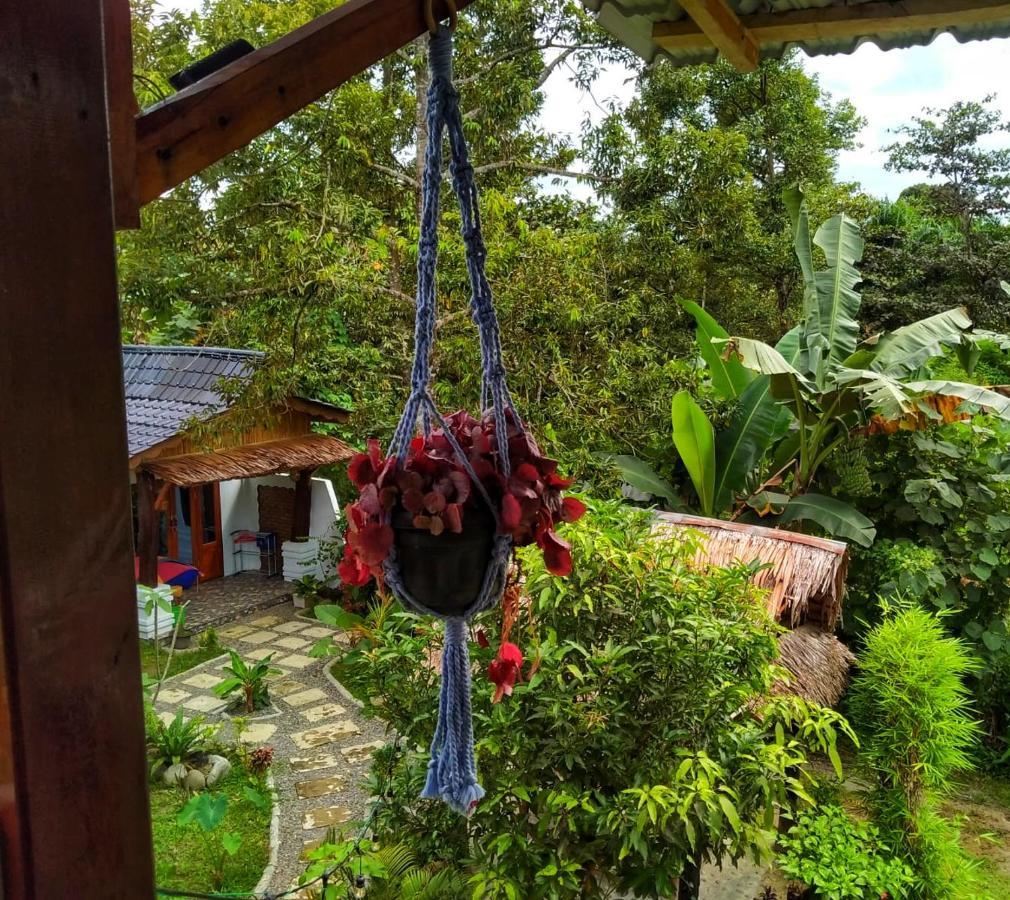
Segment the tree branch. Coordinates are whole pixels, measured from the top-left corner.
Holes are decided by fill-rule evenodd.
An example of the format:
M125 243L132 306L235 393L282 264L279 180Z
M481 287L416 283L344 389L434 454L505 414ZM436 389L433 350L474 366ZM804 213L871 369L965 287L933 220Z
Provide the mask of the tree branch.
M543 175L550 175L602 183L610 181L607 177L593 173L573 171L538 163L529 163L516 160L501 160L474 167L475 175L484 174L502 169L511 168Z

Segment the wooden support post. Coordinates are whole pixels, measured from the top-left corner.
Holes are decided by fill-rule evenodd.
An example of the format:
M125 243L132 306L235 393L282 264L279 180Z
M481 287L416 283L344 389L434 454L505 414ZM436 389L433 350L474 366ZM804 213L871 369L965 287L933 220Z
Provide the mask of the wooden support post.
M680 0L680 5L701 29L728 62L741 71L748 72L757 69L759 57L758 45L726 0Z
M312 476L314 470L306 469L298 472L295 478L295 489L293 523L293 531L292 538L300 538L307 537L310 533Z
M292 539L308 537L310 532L312 476L314 470L307 469L298 472L295 479L295 489L293 523Z
M106 71L108 98L109 135L115 223L118 229L140 228L140 207L138 190L135 119L138 107L133 87L133 69L130 0L103 0Z
M158 531L157 490L154 475L141 468L137 473L138 534L137 547L139 562L138 583L155 588L158 583Z
M0 123L0 238L0 644L0 867L5 898L140 900L154 895L131 534L132 530L118 313L101 0L0 2Z

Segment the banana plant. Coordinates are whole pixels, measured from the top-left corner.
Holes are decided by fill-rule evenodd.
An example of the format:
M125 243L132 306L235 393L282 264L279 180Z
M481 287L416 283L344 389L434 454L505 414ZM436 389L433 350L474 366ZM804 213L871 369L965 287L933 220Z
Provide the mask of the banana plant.
M1005 336L970 332L972 323L964 309L956 308L861 342L858 321L861 297L858 291L863 242L857 223L843 215L836 215L819 226L812 238L806 201L797 187L783 194L792 224L795 251L802 276L803 294L801 322L774 345L730 334L694 302L683 304L696 321L699 352L709 371L713 392L737 405L730 426L718 435L690 395L678 394L673 403L673 441L697 493L701 510L705 515L742 514L747 506L771 525L811 520L832 534L869 546L875 535L872 522L848 504L813 491L819 469L852 433L866 428L875 417L893 421L910 415L937 416L925 402L933 396L950 397L1010 419L1010 398L974 385L922 377L925 364L951 347L970 366L980 341L1010 342ZM674 503L675 489L634 457L619 457L615 460L629 484ZM770 471L772 476L754 490L755 471ZM814 246L823 252L826 268L815 268Z

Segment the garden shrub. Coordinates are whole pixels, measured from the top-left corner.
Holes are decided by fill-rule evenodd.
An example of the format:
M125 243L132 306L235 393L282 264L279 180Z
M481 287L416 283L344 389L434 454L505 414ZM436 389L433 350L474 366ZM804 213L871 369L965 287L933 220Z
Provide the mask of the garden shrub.
M699 538L674 539L653 534L651 514L612 503L593 503L588 517L567 532L576 566L565 580L548 574L539 553L522 553L528 606L522 606L508 638L521 646L528 660L511 697L494 705L491 683L477 676L473 698L479 776L487 794L468 822L438 804L419 801L437 709L438 674L430 659L441 633L431 622L381 606L358 631L364 638L340 659L340 672L367 701L365 711L385 719L402 737L405 751L392 761L390 784L385 780L391 749L377 755L374 790L387 797L374 822L377 841L404 843L425 863L449 862L467 872L474 897L594 898L621 892L640 897L668 897L675 893L680 872L703 858L770 856L777 807L789 814L797 798L808 798L807 751L811 745L833 753L836 733L849 727L839 715L793 698L763 700L774 676L777 628L768 618L748 565L702 573L688 566ZM487 615L472 654L482 671L493 660L501 631Z
M951 633L968 641L984 662L971 676L979 711L992 738L1005 735L1010 721L1010 643L1005 620L1010 609L1010 425L979 416L970 421L954 423L924 432L904 433L874 439L873 478L878 487L874 498L861 501L861 510L873 520L878 530L878 543L867 551L854 547L846 610L846 628L858 632L860 619L872 625L880 616L879 598L899 594L916 599L927 608L945 611L944 622Z
M907 896L912 882L911 871L903 861L897 858L872 824L853 820L844 809L836 805L824 805L800 814L796 823L780 841L777 864L783 875L808 887L812 898L828 900L877 900L886 895L898 900Z
M860 759L877 777L871 798L879 823L898 851L911 864L916 880L916 896L929 900L976 895L965 892L973 870L967 857L959 848L957 827L938 813L938 799L950 789L953 776L973 769L971 754L980 734L964 679L978 668L965 643L947 635L938 617L919 607L911 606L890 613L869 633L850 694L850 708L861 739Z

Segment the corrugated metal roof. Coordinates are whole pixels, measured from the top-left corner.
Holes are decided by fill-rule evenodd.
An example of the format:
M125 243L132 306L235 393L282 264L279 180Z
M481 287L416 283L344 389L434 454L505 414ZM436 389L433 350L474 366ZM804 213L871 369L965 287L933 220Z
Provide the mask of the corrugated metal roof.
M248 380L265 355L255 351L200 347L166 347L127 345L123 347L123 361L129 453L131 457L178 434L189 420L206 418L226 409L228 405L219 392L221 378Z
M664 57L681 66L715 61L718 54L714 46L683 48L661 48L653 39L653 25L658 22L681 22L688 17L676 0L582 0L584 6L595 13L598 23L622 44L648 62ZM947 32L960 42L1010 37L1010 14L1007 6L1001 4L999 16L1006 15L1003 19L976 24L960 24L947 28L917 29L879 34L872 33L873 19L866 19L867 34L853 37L821 37L789 43L760 43L760 57L780 58L789 48L799 47L811 56L853 52L861 43L871 42L883 49L895 49L929 44L940 34ZM792 10L823 9L836 6L853 6L874 0L852 0L844 4L823 0L726 0L741 18L754 14L773 14ZM903 11L905 4L895 3L896 11Z

